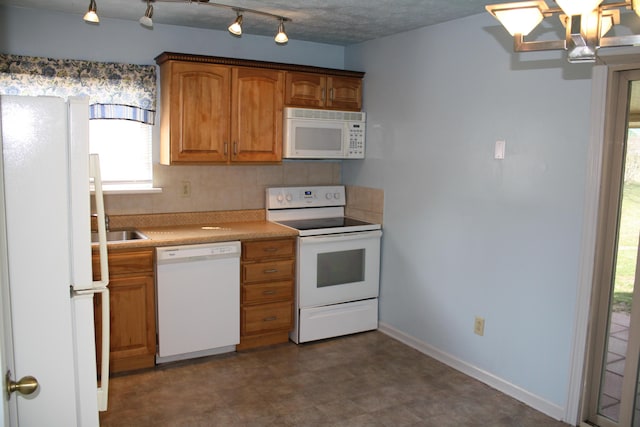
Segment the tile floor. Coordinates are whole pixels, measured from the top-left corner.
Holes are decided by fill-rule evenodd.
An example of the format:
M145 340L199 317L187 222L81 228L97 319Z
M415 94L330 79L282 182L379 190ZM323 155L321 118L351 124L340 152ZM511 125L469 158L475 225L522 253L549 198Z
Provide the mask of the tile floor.
M457 426L509 426L564 427L568 425L552 419L505 395L377 331L299 345L291 343L240 353L234 353L167 365L152 370L111 378L109 410L100 417L102 426L392 426Z

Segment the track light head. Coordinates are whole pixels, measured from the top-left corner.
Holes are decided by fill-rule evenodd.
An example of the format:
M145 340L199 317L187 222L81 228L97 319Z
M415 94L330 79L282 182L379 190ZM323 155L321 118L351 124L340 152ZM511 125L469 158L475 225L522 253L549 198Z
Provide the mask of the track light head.
M284 44L288 42L288 37L285 31L284 24L284 20L282 17L278 26L278 31L275 37L275 42L279 44Z
M243 16L240 11L237 11L237 16L234 22L228 27L228 31L232 34L237 36L241 36L242 34L242 27L241 27L243 20Z
M84 16L83 18L86 22L93 23L99 23L99 18L97 14L97 8L96 1L94 0L90 0L90 4L87 12Z
M142 16L139 20L140 24L146 27L151 28L153 27L153 23L152 19L153 13L153 5L149 2L151 1L147 0L147 7L144 16Z

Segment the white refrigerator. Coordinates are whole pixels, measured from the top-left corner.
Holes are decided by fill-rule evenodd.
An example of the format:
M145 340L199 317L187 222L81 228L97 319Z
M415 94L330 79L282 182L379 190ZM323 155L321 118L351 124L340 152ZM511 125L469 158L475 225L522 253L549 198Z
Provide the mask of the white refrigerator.
M106 410L108 395L109 303L103 201L97 156L89 155L88 106L86 99L74 98L0 96L0 143L2 147L2 176L4 197L3 252L2 263L7 271L3 273L3 281L9 281L2 294L5 309L10 305L11 318L4 322L4 329L12 339L5 341L3 374L9 372L13 382L27 376L34 376L39 384L32 394L11 393L6 401L4 418L12 425L27 426L99 426L98 410ZM101 280L94 282L92 276L90 182L95 185L102 273ZM102 376L99 382L96 367L96 354L94 330L94 298L96 293L102 293L103 321Z

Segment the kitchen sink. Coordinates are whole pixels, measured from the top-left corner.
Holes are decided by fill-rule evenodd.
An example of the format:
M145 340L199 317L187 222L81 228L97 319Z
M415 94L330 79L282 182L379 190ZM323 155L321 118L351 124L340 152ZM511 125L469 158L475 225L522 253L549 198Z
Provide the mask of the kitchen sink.
M130 241L135 240L145 240L149 238L139 231L130 229L124 230L111 230L106 232L107 241L110 242ZM98 243L98 231L91 231L91 243Z

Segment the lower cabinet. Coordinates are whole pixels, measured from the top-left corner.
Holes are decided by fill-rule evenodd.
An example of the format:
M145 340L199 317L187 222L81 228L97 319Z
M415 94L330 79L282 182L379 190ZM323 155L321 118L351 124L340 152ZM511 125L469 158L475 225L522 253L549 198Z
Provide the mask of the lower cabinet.
M115 373L151 367L155 365L156 339L155 293L154 272L154 250L149 248L134 250L109 251L110 332L110 372ZM94 298L97 357L98 355L98 372L100 372L101 324L101 295ZM100 270L98 258L94 253L93 262L94 279L99 278Z
M252 241L242 242L241 285L241 320L240 343L236 349L242 350L280 343L287 342L289 332L293 326L293 307L295 268L295 238Z

